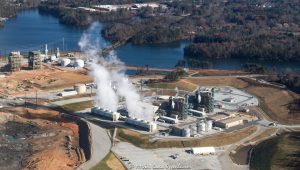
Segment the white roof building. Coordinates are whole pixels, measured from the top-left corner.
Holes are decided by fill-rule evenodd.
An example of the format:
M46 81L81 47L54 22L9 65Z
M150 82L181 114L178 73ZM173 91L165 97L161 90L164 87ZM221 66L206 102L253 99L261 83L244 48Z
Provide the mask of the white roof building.
M202 155L215 154L215 152L216 152L214 147L196 147L191 149L193 154L197 155L196 154Z

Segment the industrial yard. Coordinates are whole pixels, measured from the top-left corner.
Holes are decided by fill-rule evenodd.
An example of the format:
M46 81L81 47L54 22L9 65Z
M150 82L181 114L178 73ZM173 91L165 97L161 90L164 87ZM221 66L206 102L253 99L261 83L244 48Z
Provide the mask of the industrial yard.
M273 109L275 102L281 102L270 100L268 91L274 91L278 94L284 93L289 101L283 101L286 105L291 99L299 98L299 95L262 84L252 83L256 79L245 73L236 72L223 74L215 71L208 70L209 76L200 76L204 71L192 70L187 70L187 76L176 81L166 83L163 79L165 72L173 72L175 69L144 68L122 65L118 66L110 61L90 61L88 56L81 53L60 53L58 48L54 54L48 54L47 45L44 52L36 51L29 52L25 57L18 52L12 52L7 60L0 80L1 106L7 114L16 113L10 107L31 108L32 111L44 108L50 109L38 115L38 121L31 116L21 118L26 119L25 124L12 123L4 124L0 127L16 128L24 127L24 133L8 133L4 138L9 143L14 140L20 147L14 149L21 155L18 159L10 157L10 152L3 156L8 156L8 165L0 161L0 167L25 168L44 167L47 162L43 154L48 154L55 151L63 161L52 158L58 166L50 165L56 169L73 169L77 168L88 169L96 166L111 151L114 155L112 159L128 169L159 168L202 169L247 169L247 162L248 154L242 153L244 165L236 165L229 156L239 145L251 144L274 135L278 129L287 129L295 127L277 123L282 120L286 121L290 116L275 122L269 119L277 115L278 111ZM143 70L156 70L156 74L126 76L122 70L138 71ZM45 143L48 147L42 148L38 146L29 151L23 149L28 146L39 142ZM63 115L71 116L73 123L59 123L64 120ZM284 105L274 106L286 114L288 108ZM54 120L46 112L58 111ZM277 127L266 135L269 126ZM19 161L26 162L25 166L16 163ZM51 140L55 140L54 145L47 144ZM83 134L81 128L89 132ZM18 114L29 111L20 110ZM34 137L41 134L42 138ZM65 154L60 151L66 149ZM260 94L256 89L262 90ZM29 132L27 126L32 128ZM105 137L99 135L100 131ZM96 151L101 149L101 154ZM294 117L293 121L299 120ZM155 83L150 82L155 79Z
M136 147L128 143L122 142L114 146L112 150L118 155L120 155L121 159L124 163L129 169L152 169L150 168L157 169L214 169L218 170L222 169L220 163L217 158L219 153L223 149L219 149L214 153L203 155L196 155L192 154L191 148L171 148L159 149L147 150ZM143 159L140 158L143 157Z

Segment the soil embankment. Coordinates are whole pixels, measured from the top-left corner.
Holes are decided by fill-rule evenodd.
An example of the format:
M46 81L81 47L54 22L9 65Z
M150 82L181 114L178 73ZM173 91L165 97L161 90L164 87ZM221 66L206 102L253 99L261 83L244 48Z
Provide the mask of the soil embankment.
M80 128L82 125L76 121L74 121L62 118L59 113L51 110L39 109L35 110L33 109L18 107L20 108L13 107L15 108L2 108L0 114L0 139L0 169L36 169L59 170L69 170L74 169L86 160L85 153L89 154L81 146L80 142L81 132L84 131L84 134L88 134L86 130L85 131Z
M86 160L89 160L91 157L91 142L90 129L87 123L83 120L78 117L66 114L64 114L63 117L65 119L77 122L79 129L79 144L82 149L83 149L85 156Z

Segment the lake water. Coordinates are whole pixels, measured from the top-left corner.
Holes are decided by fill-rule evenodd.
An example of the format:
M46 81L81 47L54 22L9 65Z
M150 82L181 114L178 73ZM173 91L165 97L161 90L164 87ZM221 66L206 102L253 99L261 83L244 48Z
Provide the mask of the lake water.
M36 10L28 10L20 13L17 17L9 19L5 24L5 28L0 28L0 55L7 54L11 51L21 51L26 53L31 50L44 50L45 44L48 44L48 50L55 50L58 46L60 49L71 50L79 50L78 42L82 34L85 30L82 28L78 28L73 26L69 26L59 23L58 19L50 15L41 14ZM180 42L178 43L172 43L164 45L133 45L129 43L121 47L116 50L118 56L124 63L134 65L146 65L158 67L172 68L183 55L183 49L189 42ZM214 69L227 69L231 70L235 69L239 69L241 65L248 61L236 59L223 59L219 60L215 60L211 61ZM263 62L261 63L267 66L274 67L278 70L283 70L290 69L300 72L300 67L299 63L281 63ZM102 38L99 38L102 44L110 44ZM95 35L100 37L100 32Z

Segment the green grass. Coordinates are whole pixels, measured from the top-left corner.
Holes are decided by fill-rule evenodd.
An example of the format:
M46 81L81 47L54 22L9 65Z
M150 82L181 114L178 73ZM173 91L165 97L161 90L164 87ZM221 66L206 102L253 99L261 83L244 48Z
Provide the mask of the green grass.
M97 165L90 169L91 170L112 170L107 164L106 162L108 161L112 153L110 152L109 152L102 161L97 164Z
M169 89L174 89L174 86L167 83L155 83L151 84L147 84L148 87L153 88Z
M247 136L251 134L255 131L254 127L250 127L239 131L238 132L227 135L228 134L220 134L202 139L179 140L168 140L162 139L154 141L151 141L152 137L148 136L150 135L143 134L129 130L125 129L118 129L116 137L117 138L123 141L125 141L131 143L136 146L139 147L147 149L162 148L170 148L174 147L178 148L189 147L210 146L222 146L230 144L235 142L239 140L245 136ZM223 139L226 138L226 140L222 140L222 141L219 139Z
M153 142L149 141L152 139L148 136L150 135L142 134L134 132L131 134L125 133L124 130L120 129L118 129L117 134L117 138L121 139L121 140L129 142L138 147L145 148L160 148L179 147L184 147L182 141L167 141L161 140Z
M93 107L93 101L85 101L83 102L75 103L63 105L62 108L68 112L75 112L89 108Z
M261 170L280 169L297 170L300 166L300 132L295 132L291 133L287 133L268 140L262 142L255 147L252 153L251 158L250 169L253 170Z

